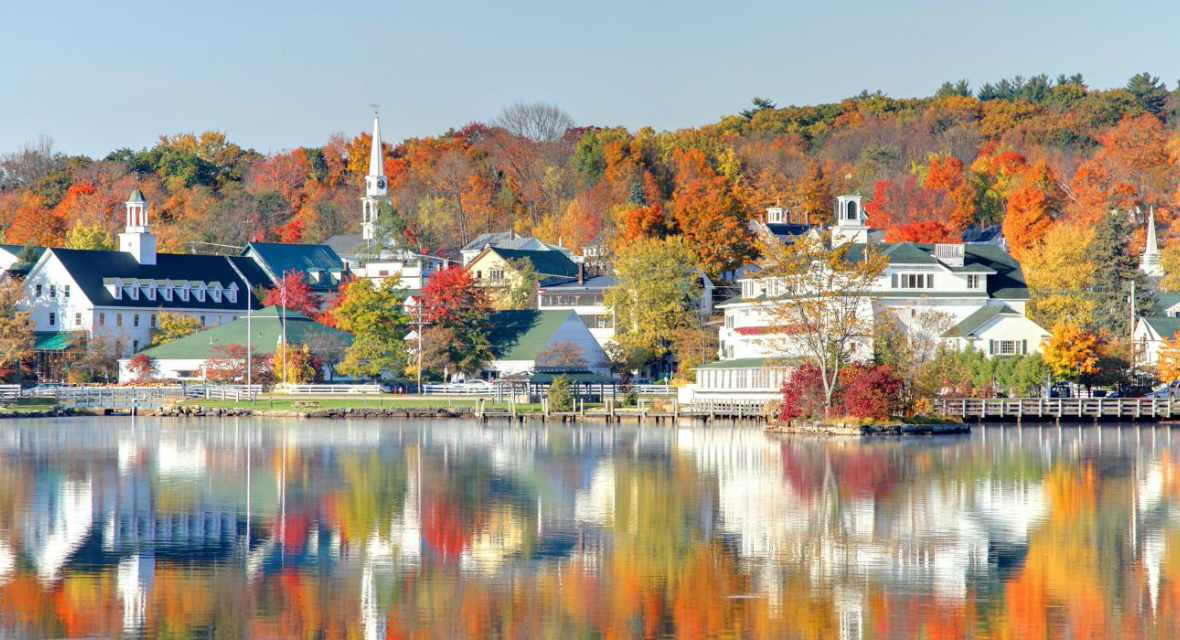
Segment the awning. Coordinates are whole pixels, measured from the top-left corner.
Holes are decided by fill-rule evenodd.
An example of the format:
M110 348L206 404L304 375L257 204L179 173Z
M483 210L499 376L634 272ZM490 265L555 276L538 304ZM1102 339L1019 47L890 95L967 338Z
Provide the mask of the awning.
M34 332L35 337L34 350L39 351L61 351L67 349L80 339L81 334L73 332Z

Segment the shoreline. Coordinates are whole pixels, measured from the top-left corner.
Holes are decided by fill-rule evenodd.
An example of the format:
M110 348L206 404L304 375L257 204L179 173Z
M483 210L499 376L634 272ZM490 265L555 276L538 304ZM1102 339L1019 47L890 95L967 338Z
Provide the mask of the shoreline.
M808 423L800 424L791 424L771 423L765 429L766 433L790 435L812 435L858 437L890 437L959 435L971 433L971 426L965 423L942 423L914 424L897 422L888 424L870 425Z

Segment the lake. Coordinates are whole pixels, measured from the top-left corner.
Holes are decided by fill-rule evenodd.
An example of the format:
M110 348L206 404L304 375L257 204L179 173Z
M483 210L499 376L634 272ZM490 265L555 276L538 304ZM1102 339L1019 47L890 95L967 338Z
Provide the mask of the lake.
M868 441L769 436L754 428L613 428L596 424L514 428L463 422L80 418L0 421L0 637L636 637L903 638L916 637L1180 636L1180 438L1165 427L990 427L959 438Z

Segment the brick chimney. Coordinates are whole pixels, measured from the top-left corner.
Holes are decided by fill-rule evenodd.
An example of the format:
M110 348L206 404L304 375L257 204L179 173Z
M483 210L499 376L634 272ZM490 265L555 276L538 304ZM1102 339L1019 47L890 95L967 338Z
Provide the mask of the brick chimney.
M585 262L579 262L578 265L577 281L579 284L583 284L585 280Z

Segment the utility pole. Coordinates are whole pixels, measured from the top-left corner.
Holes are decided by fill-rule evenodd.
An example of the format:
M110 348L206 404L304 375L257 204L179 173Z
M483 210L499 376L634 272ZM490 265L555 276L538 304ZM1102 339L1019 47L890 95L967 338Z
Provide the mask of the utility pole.
M246 307L247 326L246 355L246 377L248 393L252 388L252 291L250 282L229 256L225 259L245 284L244 299Z
M1130 369L1133 381L1135 379L1136 367L1136 359L1134 333L1136 318L1136 282L1134 274L1131 279L1130 298L1130 313L1129 336L1130 364Z
M281 338L282 356L281 360L282 374L282 384L286 386L287 378L287 370L286 365L288 344L287 346L286 325L287 293L287 284L285 276L281 281L280 298L282 309L281 334Z
M417 359L417 394L422 394L422 366L424 330L422 319L424 300L423 296L419 296L416 306L418 318L417 327L418 342Z

